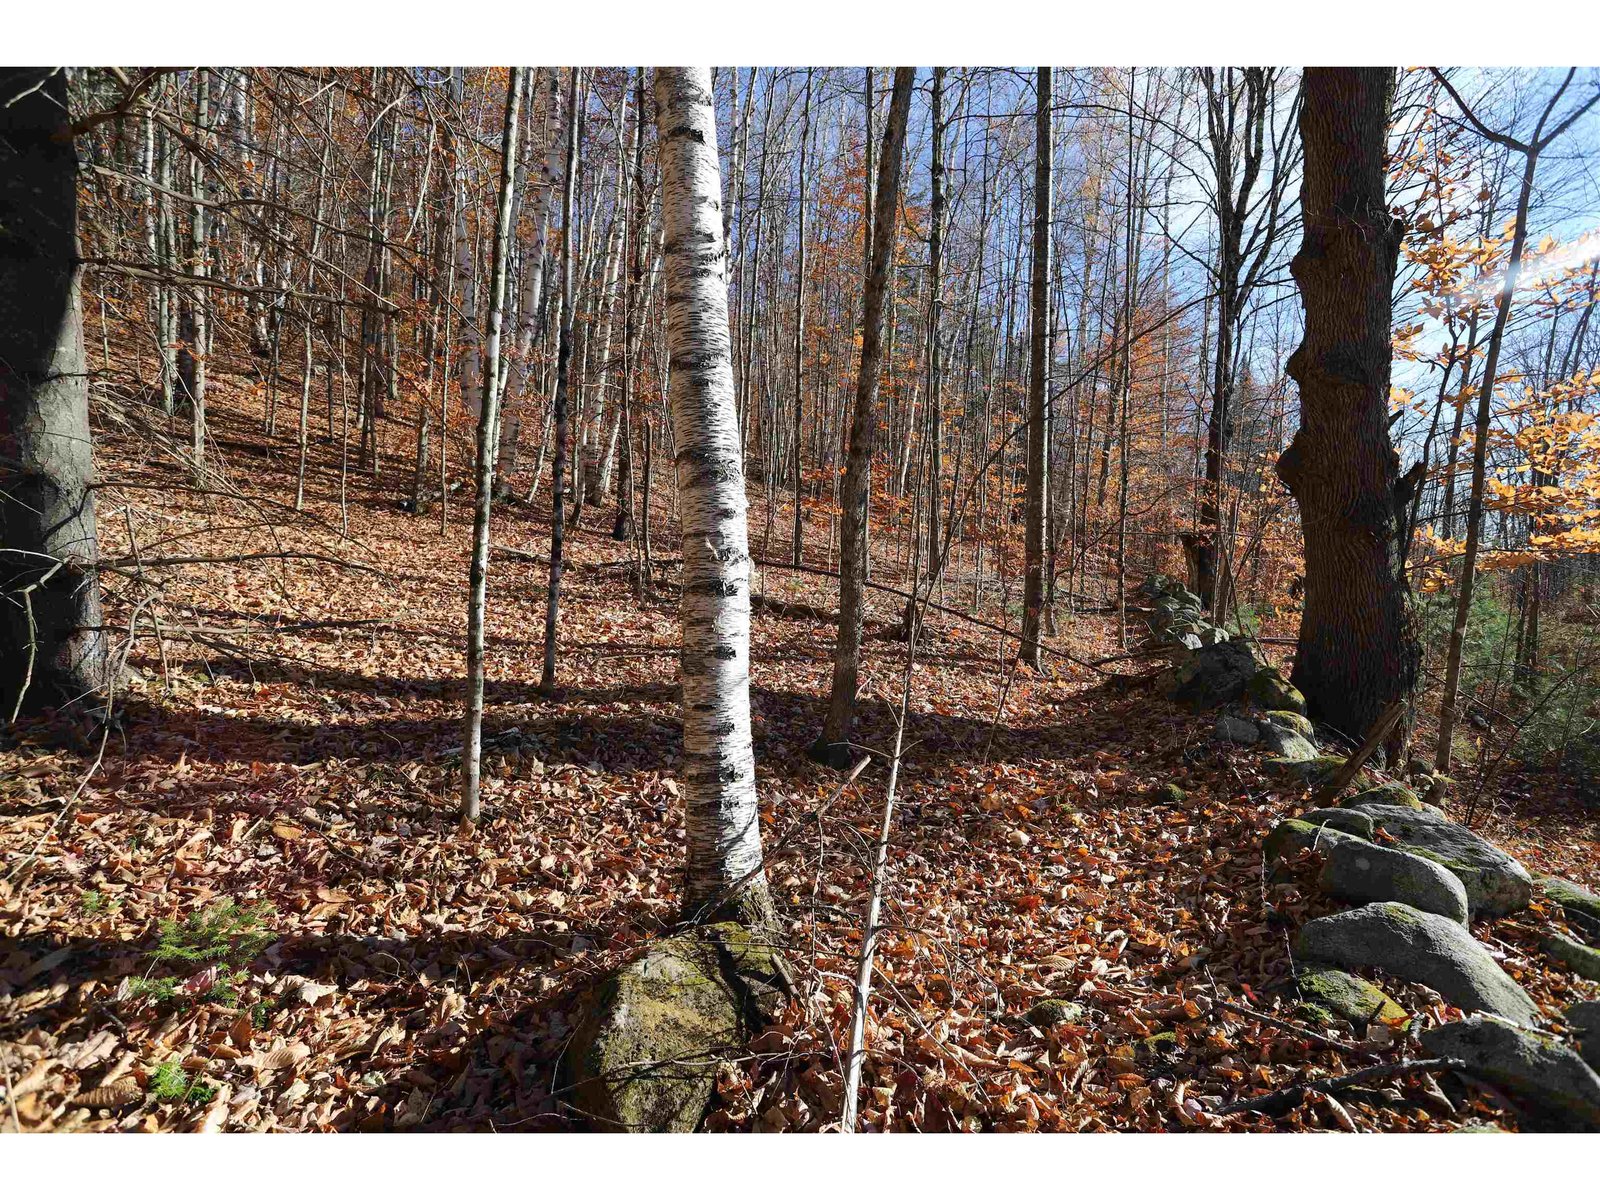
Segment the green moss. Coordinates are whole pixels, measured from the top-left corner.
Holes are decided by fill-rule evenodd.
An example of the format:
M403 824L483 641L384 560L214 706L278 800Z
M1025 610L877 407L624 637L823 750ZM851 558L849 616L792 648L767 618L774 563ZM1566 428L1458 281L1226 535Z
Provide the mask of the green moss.
M1171 782L1155 785L1148 794L1153 803L1176 806L1184 804L1188 798L1185 789Z
M1256 706L1267 711L1289 711L1299 714L1305 713L1306 704L1302 693L1284 678L1281 672L1274 667L1267 666L1260 669L1254 674L1247 685L1247 695Z
M1024 1019L1037 1028L1050 1028L1060 1024L1077 1023L1082 1018L1084 1011L1083 1005L1055 997L1038 1000L1026 1013Z
M1421 810L1426 807L1412 789L1398 782L1388 781L1366 788L1347 800L1341 802L1341 807L1352 807L1364 804L1377 804L1402 807Z
M1358 1024L1376 1020L1387 1022L1403 1020L1407 1015L1404 1009L1375 984L1347 972L1330 967L1308 966L1301 970L1295 981L1300 993L1308 1003L1322 1007L1344 1019Z
M1264 719L1278 725L1292 730L1305 738L1314 740L1315 735L1312 723L1306 716L1293 710L1283 709L1266 711L1263 715Z
M1600 951L1581 942L1558 934L1553 934L1541 940L1541 949L1547 954L1561 962L1581 977L1593 981L1600 982Z
M1535 878L1545 895L1561 907L1569 922L1588 935L1600 937L1600 896L1569 881L1554 876L1542 875Z
M1168 1030L1142 1038L1137 1044L1139 1055L1150 1057L1157 1057L1174 1054L1177 1050L1177 1032Z

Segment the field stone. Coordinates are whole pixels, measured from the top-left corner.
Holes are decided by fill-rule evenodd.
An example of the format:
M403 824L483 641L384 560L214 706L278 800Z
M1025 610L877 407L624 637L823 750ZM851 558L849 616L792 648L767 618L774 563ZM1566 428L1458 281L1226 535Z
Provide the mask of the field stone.
M766 943L736 923L724 922L691 930L653 943L643 956L614 971L588 992L564 1066L572 1086L574 1106L596 1129L616 1131L691 1132L700 1124L712 1098L719 1060L744 1054L750 1039L776 1015L790 989L788 967Z
M1265 862L1270 865L1277 860L1291 857L1305 849L1315 849L1325 853L1333 846L1344 841L1360 841L1361 839L1331 826L1317 825L1301 819L1291 818L1278 823L1263 842L1263 854Z
M1526 1104L1560 1119L1562 1124L1592 1130L1600 1129L1600 1077L1577 1053L1554 1036L1531 1030L1489 1014L1478 1014L1460 1021L1435 1027L1420 1034L1421 1045L1431 1056L1457 1058L1468 1064L1469 1072L1503 1088Z
M1600 951L1574 939L1558 934L1551 934L1540 940L1540 947L1543 952L1562 963L1580 977L1600 983Z
M1385 1022L1404 1020L1407 1015L1404 1009L1374 983L1333 966L1318 963L1300 964L1294 983L1306 1003L1359 1026L1375 1020Z
M1375 828L1395 837L1403 849L1435 860L1456 875L1464 885L1473 919L1500 917L1526 908L1532 897L1532 878L1518 861L1478 835L1433 811L1369 804L1361 808L1373 817Z
M1600 1072L1600 1001L1581 1001L1569 1007L1564 1014L1564 1022L1574 1031L1580 1054L1592 1069Z
M1429 986L1454 1005L1470 1011L1487 1011L1524 1024L1534 1024L1539 1012L1525 991L1513 981L1459 922L1396 902L1378 902L1308 922L1299 932L1295 953L1310 959L1331 962L1347 968L1379 968L1401 978Z
M1547 875L1539 875L1537 881L1544 895L1561 907L1569 923L1587 935L1600 937L1600 895L1567 880Z
M1248 698L1258 707L1265 710L1291 711L1303 715L1306 710L1306 703L1302 693L1289 682L1275 666L1262 666L1249 679L1247 689Z
M1295 819L1312 825L1327 826L1361 838L1370 840L1374 828L1372 818L1363 812L1345 809L1336 808L1310 810L1298 815Z
M1309 740L1315 740L1314 728L1311 721L1302 714L1291 710L1269 710L1262 715L1262 721L1284 727Z
M1208 710L1239 701L1256 668L1256 661L1248 646L1240 641L1225 641L1196 650L1169 673L1165 686L1167 697L1196 711Z
M1260 739L1261 735L1254 722L1224 713L1218 715L1213 735L1216 740L1244 745L1253 745Z
M1372 804L1420 809L1426 807L1412 789L1401 783L1393 781L1385 781L1368 788L1341 802L1344 807L1355 807Z
M1330 848L1319 879L1319 885L1326 894L1354 901L1398 901L1420 910L1465 923L1468 913L1467 897L1462 883L1443 867L1425 858L1396 849L1362 842L1346 841Z
M1319 752L1315 742L1303 736L1292 728L1268 721L1261 721L1256 726L1262 744L1282 761L1308 761L1316 758Z

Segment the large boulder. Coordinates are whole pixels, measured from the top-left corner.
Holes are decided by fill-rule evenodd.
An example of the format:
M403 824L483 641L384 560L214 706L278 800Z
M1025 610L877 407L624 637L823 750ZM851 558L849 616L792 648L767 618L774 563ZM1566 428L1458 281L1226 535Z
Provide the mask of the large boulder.
M719 1061L743 1054L750 1039L776 1014L789 991L789 972L781 957L762 939L736 923L727 922L691 930L653 943L642 957L618 969L590 991L567 1055L574 1107L599 1130L646 1132L693 1132L704 1118L713 1094Z
M1306 958L1330 962L1349 968L1376 967L1404 979L1430 986L1452 1004L1470 1011L1486 1011L1531 1026L1539 1012L1524 990L1507 975L1484 948L1458 922L1396 902L1380 902L1307 922L1298 935L1295 952Z
M1433 861L1404 851L1365 842L1344 841L1329 849L1319 880L1322 890L1331 895L1354 901L1395 901L1463 923L1468 919L1468 905L1464 887L1456 877Z
M1600 1129L1600 1076L1573 1050L1554 1036L1530 1030L1489 1014L1478 1014L1463 1020L1432 1028L1420 1034L1421 1045L1430 1055L1463 1060L1468 1072L1499 1086L1518 1099L1564 1125L1593 1130Z
M1260 740L1261 735L1255 722L1228 714L1223 713L1218 715L1213 734L1215 740L1245 745L1253 745Z
M1347 799L1340 802L1344 807L1358 807L1374 805L1401 807L1420 809L1425 807L1414 791L1402 783L1391 781L1385 781L1363 790Z
M1542 893L1562 908L1564 914L1573 927L1588 935L1600 937L1600 895L1567 880L1547 875L1541 875L1536 878Z
M1564 1021L1571 1028L1578 1043L1579 1053L1593 1070L1600 1071L1600 1001L1583 1001L1570 1006L1564 1014Z
M1293 982L1306 1005L1357 1025L1373 1022L1399 1022L1407 1017L1405 1010L1376 985L1367 980L1326 964L1301 964Z
M1292 858L1303 849L1314 849L1326 853L1332 846L1348 841L1360 841L1360 838L1333 827L1314 824L1305 820L1291 818L1278 823L1263 842L1263 857L1268 866L1280 859Z
M1526 908L1532 897L1532 878L1516 859L1471 831L1434 812L1387 805L1363 805L1362 810L1373 817L1375 827L1395 838L1404 849L1433 859L1456 875L1465 887L1473 918L1503 916Z
M1315 741L1315 731L1312 722L1303 714L1290 710L1271 710L1262 714L1262 721L1285 727L1299 734L1307 740Z
M1262 666L1253 673L1247 684L1247 697L1258 707L1265 710L1289 711L1303 715L1306 711L1306 703L1302 693L1289 682L1275 666Z
M1541 949L1547 954L1561 962L1576 974L1588 980L1600 982L1600 951L1574 939L1558 934L1551 934L1541 940Z
M1342 832L1370 840L1373 832L1373 823L1371 817L1362 812L1339 808L1310 810L1300 814L1295 819L1312 825L1329 826Z
M1319 787L1330 782L1340 769L1346 765L1346 758L1338 755L1319 754L1312 758L1302 759L1276 757L1264 760L1263 767L1269 773L1290 779L1308 787ZM1365 786L1370 778L1362 769L1357 774L1353 782L1358 786Z
M1319 752L1315 742L1300 733L1295 729L1277 722L1263 720L1256 725L1261 743L1281 761L1308 761L1316 758Z
M1188 654L1183 661L1169 672L1165 689L1168 698L1198 711L1220 707L1240 700L1250 679L1256 670L1256 662L1248 646L1243 642L1230 640L1202 647Z

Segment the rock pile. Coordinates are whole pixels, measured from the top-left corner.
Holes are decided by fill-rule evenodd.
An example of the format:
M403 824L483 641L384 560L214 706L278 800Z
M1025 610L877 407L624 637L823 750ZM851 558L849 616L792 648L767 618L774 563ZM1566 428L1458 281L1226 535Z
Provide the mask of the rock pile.
M1423 1033L1423 1047L1436 1056L1462 1060L1472 1074L1496 1084L1554 1123L1600 1130L1600 1001L1575 1004L1563 1018L1572 1042L1538 1028L1542 1016L1534 1002L1470 931L1468 921L1491 920L1527 909L1537 890L1562 911L1574 932L1600 940L1600 896L1565 880L1532 876L1513 856L1457 823L1401 782L1378 780L1363 770L1353 781L1355 795L1280 822L1263 843L1264 868L1275 875L1306 849L1323 856L1316 886L1326 894L1360 906L1308 922L1298 933L1295 983L1305 1014L1362 1023L1403 1020L1405 1013L1382 989L1350 972L1375 969L1428 987L1472 1016ZM1196 711L1217 710L1213 739L1267 751L1266 770L1313 787L1325 784L1347 761L1321 750L1302 695L1275 668L1259 661L1247 642L1206 616L1199 599L1174 580L1154 576L1141 589L1152 608L1150 631L1171 664L1159 681L1165 696ZM1552 928L1541 944L1542 952L1576 976L1600 981L1600 950Z

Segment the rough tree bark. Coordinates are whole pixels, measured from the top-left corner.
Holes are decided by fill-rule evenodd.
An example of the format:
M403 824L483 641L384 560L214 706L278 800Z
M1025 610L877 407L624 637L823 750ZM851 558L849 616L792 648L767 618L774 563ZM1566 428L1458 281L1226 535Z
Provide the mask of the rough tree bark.
M1385 198L1385 155L1394 72L1392 68L1306 69L1299 123L1305 162L1302 184L1303 242L1291 265L1305 311L1305 333L1286 368L1301 390L1301 426L1276 467L1300 508L1306 563L1304 607L1293 675L1313 714L1358 743L1393 700L1408 698L1416 685L1421 656L1401 562L1400 527L1410 481L1402 483L1388 429L1391 352L1391 294L1404 224L1390 215ZM1404 742L1403 724L1392 737L1392 750Z
M97 555L86 364L83 343L77 233L77 161L70 133L65 71L47 68L0 69L0 706L0 719L9 720L17 710L59 706L101 692L107 681L107 656L94 563Z
M872 261L865 289L861 352L842 500L839 621L829 709L822 735L811 747L811 757L842 770L850 765L849 737L852 729L858 685L866 572L868 484L877 422L877 400L881 374L884 305L898 208L902 155L915 68L897 67L878 169Z
M748 550L747 509L732 372L721 214L721 188L712 84L706 68L660 68L654 81L662 190L666 308L675 465L682 528L681 673L683 691L685 824L689 848L683 914L694 921L728 916L752 924L769 924L773 914L763 866L749 706L750 555Z

